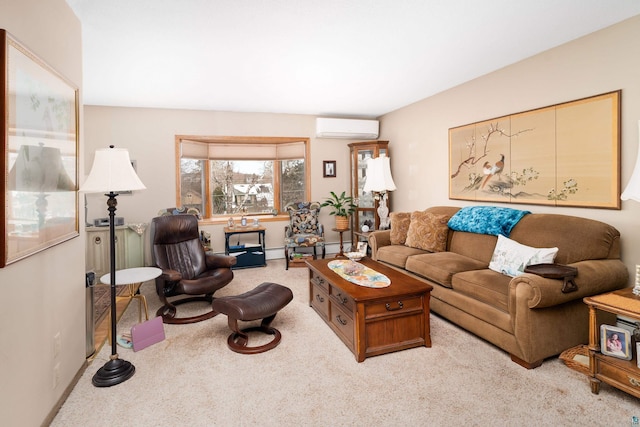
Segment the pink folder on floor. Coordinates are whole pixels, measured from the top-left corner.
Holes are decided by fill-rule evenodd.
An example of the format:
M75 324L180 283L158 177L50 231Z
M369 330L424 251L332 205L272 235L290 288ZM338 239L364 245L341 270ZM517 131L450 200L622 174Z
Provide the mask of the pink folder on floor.
M157 343L165 339L165 334L162 319L163 318L159 316L150 320L134 325L131 329L131 333L133 348L134 351L138 351Z

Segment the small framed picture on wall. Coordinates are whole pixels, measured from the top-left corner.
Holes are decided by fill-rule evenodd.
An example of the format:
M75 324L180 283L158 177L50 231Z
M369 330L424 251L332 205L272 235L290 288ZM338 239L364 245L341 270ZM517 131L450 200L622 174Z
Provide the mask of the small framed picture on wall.
M323 177L336 177L336 161L323 161Z

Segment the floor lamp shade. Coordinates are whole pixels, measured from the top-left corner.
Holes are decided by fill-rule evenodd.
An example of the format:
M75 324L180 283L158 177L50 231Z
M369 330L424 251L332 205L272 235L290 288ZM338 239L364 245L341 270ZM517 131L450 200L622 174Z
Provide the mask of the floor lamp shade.
M638 137L639 141L637 158L632 175L626 187L621 196L621 200L635 200L636 202L640 202L640 119L638 122ZM632 291L634 295L640 296L640 265L636 265L635 285Z
M90 193L127 191L142 190L146 188L137 175L131 163L128 151L129 150L111 147L109 148L96 150L93 165L91 171L84 184L81 186L80 191Z
M637 158L633 172L631 177L626 187L621 196L621 200L627 200L631 199L640 202L640 121L638 121L638 132L639 144Z

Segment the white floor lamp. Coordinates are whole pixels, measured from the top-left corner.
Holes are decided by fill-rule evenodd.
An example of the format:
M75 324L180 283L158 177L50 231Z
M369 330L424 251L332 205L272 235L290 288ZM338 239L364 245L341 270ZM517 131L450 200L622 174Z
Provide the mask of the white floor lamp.
M631 199L640 202L640 144L639 142L638 154L635 166L631 177L626 187L621 196L621 200L627 200ZM640 296L640 265L636 265L635 285L633 289L633 293L638 296ZM640 142L640 121L638 121L638 137Z
M376 158L370 158L367 162L367 174L364 186L363 191L371 191L378 194L380 202L377 210L380 221L380 229L385 229L389 228L389 219L388 217L389 211L387 203L387 192L392 191L396 189L390 170L390 158L383 153Z
M120 191L128 191L141 190L146 188L137 175L131 164L129 154L126 149L116 149L112 144L109 148L96 150L93 166L87 179L80 189L81 192L90 193L104 193L108 198L107 202L109 215L110 239L110 260L111 322L112 352L109 361L97 371L92 380L94 387L109 387L123 382L132 377L135 372L135 367L129 362L119 358L117 353L116 334L116 252L114 219L117 203L116 197Z

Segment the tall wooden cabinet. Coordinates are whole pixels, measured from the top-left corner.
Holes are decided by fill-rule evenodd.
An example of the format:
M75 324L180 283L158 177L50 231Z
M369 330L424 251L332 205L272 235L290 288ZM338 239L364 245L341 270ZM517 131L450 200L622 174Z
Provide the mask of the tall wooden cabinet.
M98 282L100 277L109 272L110 264L110 254L109 227L86 227L87 236L86 247L86 271L94 271L96 274L96 281ZM128 268L144 266L144 240L145 232L141 235L131 229L127 226L115 226L116 248L116 270Z
M350 149L351 185L351 195L357 202L357 209L351 220L351 241L356 243L354 232L360 231L366 220L370 220L373 224L373 229L379 229L380 221L377 211L378 203L374 198L371 192L364 193L363 190L366 178L367 159L377 157L383 153L390 157L388 145L389 141L365 141L363 142L356 142L348 144ZM391 201L389 196L387 203L391 211Z

